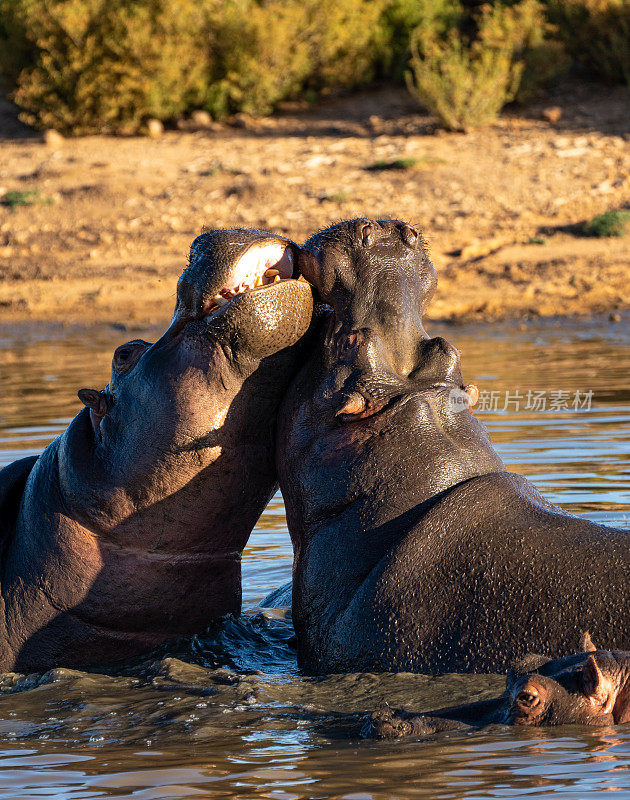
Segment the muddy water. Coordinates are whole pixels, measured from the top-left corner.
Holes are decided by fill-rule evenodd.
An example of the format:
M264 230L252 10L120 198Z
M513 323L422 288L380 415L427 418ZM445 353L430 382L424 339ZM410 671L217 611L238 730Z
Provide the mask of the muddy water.
M419 710L488 696L502 687L500 676L345 675L312 680L299 675L291 642L292 629L284 611L262 612L255 603L290 577L291 551L279 495L263 515L251 539L244 562L245 615L203 635L113 671L75 672L61 669L45 675L5 678L0 697L0 798L73 798L130 797L146 800L173 798L344 798L354 800L395 798L524 797L585 798L611 790L630 798L630 726L606 729L563 728L520 731L498 727L470 734L443 735L430 741L388 744L360 740L361 715L385 702ZM488 424L495 444L511 467L529 476L555 503L591 519L630 529L630 316L618 322L595 321L430 329L446 336L462 350L466 381L477 383L483 395L479 415ZM134 336L153 337L158 331L0 328L0 466L24 455L40 452L78 410L77 388L105 385L113 346Z

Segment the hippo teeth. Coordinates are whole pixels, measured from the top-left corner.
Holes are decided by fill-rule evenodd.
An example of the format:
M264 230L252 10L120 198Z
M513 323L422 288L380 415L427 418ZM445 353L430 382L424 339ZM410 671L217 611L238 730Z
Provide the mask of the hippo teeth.
M200 308L195 301L194 307L187 309L184 297L178 297L178 303L182 308L182 313L187 312L196 318L211 316L240 294L256 290L286 280L292 279L295 271L295 256L293 243L283 239L277 239L270 235L271 238L253 242L232 266L225 283L214 296L206 295L207 283L196 286L197 291L193 293L193 298L199 298L199 289L201 289L203 301ZM214 278L212 269L205 276L206 282ZM204 274L195 276L203 280Z
M206 307L205 316L210 315L220 308L226 305L231 300L238 295L263 286L274 284L282 280L280 273L277 269L269 268L262 275L260 274L253 277L248 276L234 288L224 288L212 298Z

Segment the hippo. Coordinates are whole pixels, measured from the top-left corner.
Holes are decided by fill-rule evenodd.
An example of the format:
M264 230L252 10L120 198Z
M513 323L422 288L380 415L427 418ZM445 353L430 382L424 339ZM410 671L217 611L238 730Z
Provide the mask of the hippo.
M278 414L277 465L294 551L292 612L297 638L298 664L307 673L403 671L436 674L448 672L500 672L544 642L547 656L568 655L584 627L616 650L630 650L630 535L571 515L545 500L523 476L509 472L492 446L486 428L470 411L478 390L463 381L458 351L443 338L428 338L421 317L436 287L436 274L419 231L401 221L360 219L338 223L310 238L303 246L299 269L331 309L309 360L289 387Z
M531 653L508 671L505 693L498 698L420 714L388 708L372 715L363 730L365 736L380 739L392 739L408 737L422 737L445 731L464 731L492 724L523 726L551 726L571 724L602 726L622 724L630 721L630 652L598 650L593 644L589 634L585 633L581 643L579 654L552 659Z
M205 231L192 242L189 265L178 282L176 310L171 325L156 343L134 340L115 349L111 379L105 390L85 389L78 392L84 408L38 458L21 459L0 472L1 609L0 620L0 670L41 671L55 666L82 667L137 655L171 639L196 634L225 614L241 612L241 554L252 529L277 487L274 456L275 416L284 391L304 359L312 320L313 296L308 283L292 279L298 248L293 242L270 233L246 230Z

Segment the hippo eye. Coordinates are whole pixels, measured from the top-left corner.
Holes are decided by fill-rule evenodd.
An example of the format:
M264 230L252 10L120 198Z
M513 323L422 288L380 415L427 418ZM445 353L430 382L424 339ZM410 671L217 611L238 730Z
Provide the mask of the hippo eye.
M142 352L148 347L148 343L139 341L132 343L127 343L118 347L115 351L112 362L112 366L115 371L119 373L123 373L129 370L137 361Z

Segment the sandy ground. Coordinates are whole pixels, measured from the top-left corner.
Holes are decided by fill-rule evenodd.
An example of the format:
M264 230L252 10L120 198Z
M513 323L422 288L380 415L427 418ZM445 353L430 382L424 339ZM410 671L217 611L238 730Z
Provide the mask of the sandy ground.
M630 205L630 93L628 89L568 83L537 105L505 114L489 128L467 135L443 133L403 90L383 89L330 100L313 109L287 108L271 119L255 120L241 117L228 124L191 132L168 131L158 138L91 137L47 143L18 124L9 104L0 105L0 197L14 190L39 192L35 204L14 209L0 205L0 321L50 320L88 323L106 321L130 327L164 319L172 311L177 277L185 265L189 243L205 226L257 227L279 232L299 241L337 219L365 216L402 218L422 227L441 281L428 317L453 320L616 311L630 307L630 236L600 240L578 236L573 226L606 210ZM418 159L413 167L395 170L367 169L377 162L403 158ZM559 106L563 116L553 124L543 116L548 106Z

